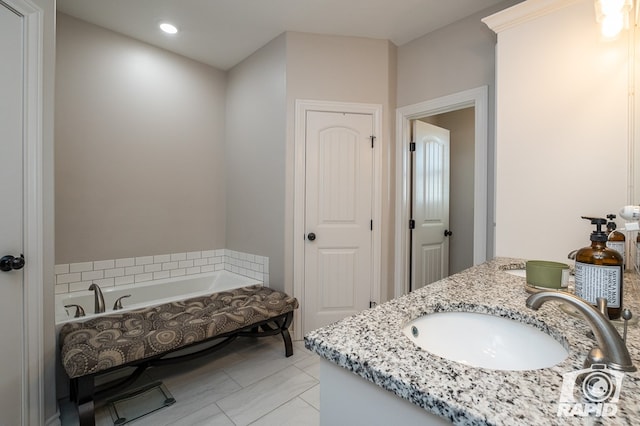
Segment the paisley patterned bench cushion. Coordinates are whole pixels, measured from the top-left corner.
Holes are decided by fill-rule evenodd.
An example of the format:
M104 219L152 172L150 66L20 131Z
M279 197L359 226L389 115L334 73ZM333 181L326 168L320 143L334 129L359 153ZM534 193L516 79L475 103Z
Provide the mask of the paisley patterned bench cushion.
M95 373L115 367L170 352L190 344L206 340L225 333L243 329L254 324L286 313L298 308L298 300L281 292L259 285L255 285L212 294L122 313L106 315L81 322L66 323L59 332L62 363L69 377L73 378Z

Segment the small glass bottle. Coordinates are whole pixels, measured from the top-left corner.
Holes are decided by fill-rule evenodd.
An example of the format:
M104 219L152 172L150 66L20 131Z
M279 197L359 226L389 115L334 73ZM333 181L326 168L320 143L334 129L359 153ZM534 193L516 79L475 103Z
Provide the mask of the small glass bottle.
M607 234L602 229L602 225L606 224L607 220L603 218L593 218L583 217L596 226L596 230L590 234L591 245L580 249L576 254L575 273L575 294L593 305L597 307L597 297L603 297L607 299L607 312L610 319L617 319L621 317L623 301L623 260L621 255L616 251L605 246L608 240Z
M638 270L640 270L640 232L638 232L636 238L636 261L633 269Z
M607 228L608 240L606 244L609 248L616 250L622 256L623 260L623 270L627 262L626 261L625 251L626 245L625 236L623 233L616 230L617 226L613 220L617 216L614 214L610 214L606 216L609 221L607 224Z

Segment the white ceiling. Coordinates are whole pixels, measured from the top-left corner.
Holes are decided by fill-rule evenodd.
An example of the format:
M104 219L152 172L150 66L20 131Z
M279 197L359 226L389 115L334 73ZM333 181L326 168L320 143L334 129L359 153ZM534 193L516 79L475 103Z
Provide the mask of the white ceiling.
M502 1L498 0L57 0L57 9L64 13L180 54L223 70L229 69L285 31L291 31L387 39L399 46L428 33ZM173 23L181 30L177 35L167 36L158 29L158 24L165 20Z

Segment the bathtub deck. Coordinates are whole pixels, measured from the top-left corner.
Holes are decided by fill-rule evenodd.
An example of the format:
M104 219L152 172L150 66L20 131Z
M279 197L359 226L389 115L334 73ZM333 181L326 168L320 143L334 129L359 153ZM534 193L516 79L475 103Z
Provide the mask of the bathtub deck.
M282 339L278 336L238 340L232 347L225 348L211 357L196 361L187 366L158 367L148 371L145 377L148 382L161 380L176 399L176 403L131 423L134 426L152 426L239 425L294 424L302 426L319 426L319 358L304 348L303 341L294 341L294 355L289 358L282 357ZM61 406L63 426L76 426L78 422L73 405L67 402ZM113 422L105 406L96 409L96 424L100 426L112 426Z

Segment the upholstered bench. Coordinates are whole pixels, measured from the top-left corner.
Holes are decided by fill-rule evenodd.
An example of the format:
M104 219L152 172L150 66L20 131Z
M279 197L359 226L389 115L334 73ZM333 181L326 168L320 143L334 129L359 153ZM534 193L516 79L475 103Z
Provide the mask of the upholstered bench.
M104 397L132 383L148 367L183 361L207 354L226 345L239 336L250 336L255 337L282 334L287 358L294 353L288 329L293 319L293 311L298 308L298 300L283 293L260 285L255 285L121 313L109 314L84 321L67 323L61 329L59 335L61 362L70 379L71 397L78 407L81 426L94 424L94 399ZM96 389L94 383L95 377L125 367L135 367L134 373L124 380ZM199 351L181 355L172 353L210 341L214 343Z

